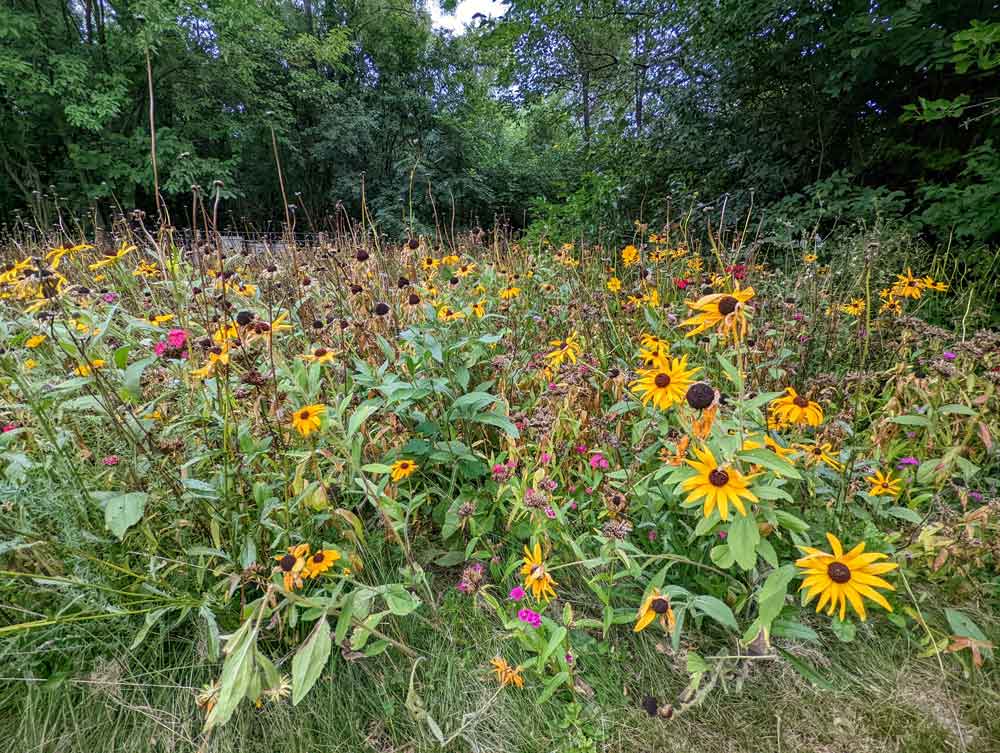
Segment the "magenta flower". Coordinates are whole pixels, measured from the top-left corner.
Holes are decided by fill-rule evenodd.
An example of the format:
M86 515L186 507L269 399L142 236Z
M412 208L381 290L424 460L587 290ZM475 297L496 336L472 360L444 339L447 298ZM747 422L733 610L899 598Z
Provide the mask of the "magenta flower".
M540 627L541 623L541 615L526 607L518 612L518 619L536 629Z
M157 357L161 357L165 353L167 349L167 343L163 341L160 341L155 344L154 348L154 352Z
M579 454L586 454L588 450L587 449L586 445L580 444L575 447L575 451Z
M525 590L520 586L514 586L509 593L509 598L514 601L517 602L521 601L526 595Z
M121 461L117 455L110 455L105 457L104 457L102 461L105 466L116 466Z
M115 303L118 299L118 295L113 292L106 292L102 297L103 301L110 304Z
M954 361L957 357L955 353L950 351L944 351L942 357L947 361Z
M544 465L550 463L553 457L547 452L543 452L540 457L540 463Z
M554 510L551 506L545 506L544 511L545 515L550 519L556 519L556 514Z
M14 423L8 423L2 426L2 433L7 433L15 430L19 427Z
M187 334L185 330L181 329L171 329L167 336L167 342L171 348L179 349L179 348L183 347L187 339Z
M897 469L902 470L909 466L918 466L921 462L916 458L911 456L907 456L900 459L897 464Z
M590 465L592 469L599 470L607 470L609 467L609 463L602 453L598 452L590 457Z

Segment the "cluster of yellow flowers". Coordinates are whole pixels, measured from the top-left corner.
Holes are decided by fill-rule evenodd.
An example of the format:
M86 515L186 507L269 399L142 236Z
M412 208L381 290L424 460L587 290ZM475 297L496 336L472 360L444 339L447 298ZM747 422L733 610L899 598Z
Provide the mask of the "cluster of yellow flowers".
M331 568L341 557L338 551L331 549L322 549L312 552L310 544L305 543L289 547L285 553L277 555L273 558L279 563L274 570L282 575L284 588L289 591L303 588L305 580L314 579Z
M896 274L896 280L891 286L880 291L880 297L883 301L880 313L889 312L897 315L902 313L902 302L907 299L919 300L925 291L940 292L948 291L948 284L941 281L935 281L931 276L917 277L913 275L911 270L908 266L904 274Z

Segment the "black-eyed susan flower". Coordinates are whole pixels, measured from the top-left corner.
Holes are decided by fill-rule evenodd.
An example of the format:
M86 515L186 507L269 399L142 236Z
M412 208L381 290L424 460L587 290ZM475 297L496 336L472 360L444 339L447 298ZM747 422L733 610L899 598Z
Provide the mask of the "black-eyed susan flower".
M333 350L321 346L315 348L309 353L301 355L300 358L311 363L328 363L333 361L336 355Z
M310 555L310 546L307 542L299 545L289 547L286 553L277 555L273 558L278 562L277 569L282 575L284 588L289 591L302 588L306 570L307 559Z
M418 464L411 460L407 459L395 461L391 467L391 479L396 482L404 479L410 476L419 468Z
M700 368L687 369L687 356L672 359L665 355L659 355L653 358L650 368L638 370L639 379L632 382L630 387L638 393L644 405L652 402L658 409L665 410L684 399L686 392L692 381L692 377Z
M552 369L558 368L566 360L575 365L582 350L577 332L573 332L563 340L550 340L550 345L554 349L544 356Z
M930 276L926 276L921 279L921 284L924 289L939 292L944 292L948 290L948 284L942 281L936 281Z
M465 315L460 309L455 309L448 306L443 306L438 309L437 316L438 320L446 322L450 322L466 318Z
M890 472L884 474L880 471L876 470L873 475L865 478L871 485L868 495L875 496L888 496L895 497L899 496L902 490L901 486L902 480L898 478L894 478Z
M865 300L860 298L856 298L851 300L849 303L841 305L838 310L849 315L857 317L861 316L864 312L866 307Z
M670 603L669 597L657 588L653 588L638 610L637 620L633 628L633 632L640 632L650 625L657 619L665 631L672 633L676 626L675 616Z
M514 286L509 286L499 290L499 297L503 300L510 300L518 297L521 292L521 288Z
M534 599L547 601L555 596L554 586L558 585L547 570L542 558L540 543L536 542L533 549L529 549L528 545L524 547L524 563L520 572L524 578L525 586L533 595Z
M824 464L836 471L843 471L843 466L832 454L833 450L830 442L820 443L818 441L812 444L799 444L795 446L804 453L804 458L807 465L814 465L820 463Z
M94 271L112 265L132 252L136 250L136 246L127 243L123 241L116 251L106 253L102 258L95 262L88 265L89 271Z
M749 329L748 318L745 310L746 304L754 295L753 287L741 288L737 285L736 289L731 293L717 293L704 296L693 302L686 302L687 306L698 313L681 322L681 326L690 327L691 331L687 333L688 338L710 329L715 328L722 338L740 341L745 337Z
M28 338L25 342L25 347L30 349L34 349L40 346L48 337L44 334L37 334Z
M482 318L485 316L486 312L485 300L480 300L472 305L472 313L478 318Z
M787 387L785 395L771 402L770 407L773 414L787 423L802 426L819 426L823 420L823 412L819 404L799 394L793 388Z
M328 549L322 549L309 555L305 562L304 573L307 578L315 578L330 569L341 557L340 553L336 550Z
M639 253L635 245L629 244L622 250L621 255L624 266L628 267L636 265L639 260Z
M806 591L805 600L806 605L818 595L817 612L828 606L828 614L832 616L839 608L839 618L844 621L847 602L862 621L866 620L865 597L892 612L891 605L877 589L895 590L893 586L878 576L898 568L896 563L878 561L887 559L887 555L878 552L864 553L865 545L863 541L845 554L838 538L831 533L827 533L826 537L832 549L832 554L810 547L799 547L806 555L797 560L795 565L803 571L804 580L799 589Z
M492 671L495 675L499 683L502 687L513 685L519 688L523 688L524 682L523 677L519 668L511 666L507 661L500 657L496 657L489 662L493 667Z
M754 502L758 499L748 488L748 482L753 476L743 474L733 466L719 466L710 448L700 449L695 447L694 452L698 460L685 460L686 463L697 471L696 475L682 482L682 489L687 491L686 504L693 504L703 499L703 514L707 519L717 508L722 521L728 520L730 502L742 516L747 514L743 501Z
M891 288L891 294L898 298L903 298L918 299L922 297L923 285L921 279L913 275L908 266L905 273L896 275L896 281Z
M104 367L106 363L103 359L91 359L89 363L85 363L78 365L75 371L77 375L84 377L92 375L93 371Z
M606 283L607 290L612 293L616 294L620 292L622 288L622 283L620 279L615 276L611 276Z
M303 437L306 437L321 427L321 416L326 412L326 406L323 404L312 404L296 410L292 417L292 424L294 429L300 433Z

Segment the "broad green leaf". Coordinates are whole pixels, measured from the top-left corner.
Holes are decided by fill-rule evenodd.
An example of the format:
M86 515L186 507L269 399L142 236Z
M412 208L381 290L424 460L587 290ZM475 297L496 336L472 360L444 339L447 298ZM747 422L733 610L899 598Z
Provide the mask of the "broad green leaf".
M105 522L107 529L113 533L119 540L123 539L125 534L130 527L134 525L142 518L149 495L144 492L131 492L110 497L105 501Z
M329 625L326 618L318 619L314 628L305 642L299 648L292 660L292 705L297 705L313 686L327 664L331 653L332 643Z
M756 562L756 548L760 538L759 530L755 518L749 515L736 517L730 525L728 535L726 540L737 563L745 570L750 570Z
M359 406L350 417L346 431L346 436L349 442L358 431L363 423L377 411L379 407L377 404L366 403Z

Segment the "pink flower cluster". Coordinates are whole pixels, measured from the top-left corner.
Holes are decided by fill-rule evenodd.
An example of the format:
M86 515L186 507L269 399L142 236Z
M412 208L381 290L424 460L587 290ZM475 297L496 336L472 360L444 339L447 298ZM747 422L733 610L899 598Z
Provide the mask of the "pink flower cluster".
M157 357L161 357L165 354L175 355L181 358L187 358L187 352L183 349L186 344L188 335L184 329L171 329L165 339L156 343L154 347L154 352Z
M540 627L541 623L541 615L528 608L523 608L518 613L518 619L536 629Z
M501 483L507 481L512 477L517 465L517 461L514 459L509 459L506 463L500 464L494 464L492 471L492 475L494 480Z
M599 451L592 455L589 462L592 469L599 470L607 470L609 467L609 462Z

